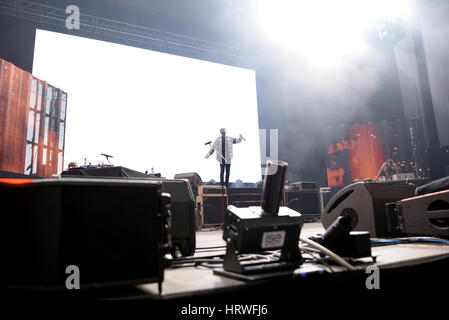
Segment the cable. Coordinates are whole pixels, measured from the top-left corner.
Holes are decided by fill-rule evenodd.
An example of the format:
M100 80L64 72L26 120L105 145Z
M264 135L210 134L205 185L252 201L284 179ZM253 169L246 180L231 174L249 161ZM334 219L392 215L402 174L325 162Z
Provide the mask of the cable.
M305 253L309 255L314 259L311 260L317 260L314 262L318 262L324 265L329 269L331 273L334 273L334 271L331 267L325 260L318 256L315 256L315 255L311 253L316 251L309 250L309 248L305 249L303 249Z
M227 247L224 245L220 245L222 246L218 246L202 247L197 247L196 250L200 250L213 249L222 249Z
M195 251L195 254L203 254L208 253L225 252L226 250L226 248L222 248L224 249L207 249L199 250Z
M441 243L449 245L449 241L447 240L436 238L419 238L415 240L418 242L428 242Z
M222 255L215 255L208 258L204 257L191 257L179 258L175 260L171 260L169 267L172 268L188 267L195 266L202 266L211 267L212 264L222 264L224 260ZM244 254L239 257L239 261L248 261L255 260L253 261L271 262L274 254L269 254L265 255L261 254Z
M323 253L327 255L333 260L339 264L345 267L350 270L356 270L355 267L354 267L342 258L318 243L309 239L300 237L300 241L304 242L314 247L319 250Z
M301 250L313 257L317 262L322 264L326 266L331 272L332 273L334 273L334 271L331 266L327 263L325 259L321 258L319 254L321 252L318 250L313 249L315 248L306 248L302 247ZM312 254L314 253L317 253L317 255Z
M380 245L397 244L406 243L421 242L426 242L441 243L449 245L449 241L447 240L442 239L433 237L409 237L405 238L385 239L371 239L371 243Z
M187 259L179 261L174 261L173 264L177 264L192 263L209 262L223 262L223 259L208 259L196 258L194 259Z

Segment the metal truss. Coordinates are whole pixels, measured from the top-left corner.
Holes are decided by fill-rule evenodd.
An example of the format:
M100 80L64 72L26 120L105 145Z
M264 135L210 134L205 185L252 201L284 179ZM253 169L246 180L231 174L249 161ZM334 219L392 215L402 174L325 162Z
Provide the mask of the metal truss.
M74 35L78 35L92 37L110 41L119 40L124 41L129 45L182 53L193 53L201 55L209 55L222 56L233 59L242 60L249 60L249 55L245 50L235 47L219 43L199 39L146 27L85 14L80 12L80 30L72 30ZM67 15L64 8L59 8L31 1L23 0L0 0L0 14L17 17L37 23L38 27L44 29L50 29L67 33L66 23Z

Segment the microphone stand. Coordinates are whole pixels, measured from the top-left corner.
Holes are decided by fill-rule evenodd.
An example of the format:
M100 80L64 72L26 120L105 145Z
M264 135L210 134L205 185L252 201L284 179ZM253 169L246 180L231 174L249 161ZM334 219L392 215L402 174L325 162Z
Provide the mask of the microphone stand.
M109 160L109 158L113 158L113 156L106 154L102 153L101 155L105 157L106 157L106 158L108 162L108 166L112 166Z
M214 144L213 148L218 155L224 160L226 161L225 157L222 155L220 154L222 153L218 152L217 148L216 148ZM205 145L210 145L210 143L209 143Z

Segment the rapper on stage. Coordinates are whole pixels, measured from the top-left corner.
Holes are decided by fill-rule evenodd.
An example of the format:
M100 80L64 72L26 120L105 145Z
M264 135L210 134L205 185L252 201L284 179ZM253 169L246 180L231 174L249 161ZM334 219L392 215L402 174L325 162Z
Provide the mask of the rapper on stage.
M226 135L226 129L221 127L220 131L221 135L215 141L208 152L205 157L207 159L216 151L216 158L220 165L220 182L222 186L228 186L230 173L231 160L233 157L233 144L240 143L244 138L240 133L239 138L234 138ZM226 175L224 174L226 170Z

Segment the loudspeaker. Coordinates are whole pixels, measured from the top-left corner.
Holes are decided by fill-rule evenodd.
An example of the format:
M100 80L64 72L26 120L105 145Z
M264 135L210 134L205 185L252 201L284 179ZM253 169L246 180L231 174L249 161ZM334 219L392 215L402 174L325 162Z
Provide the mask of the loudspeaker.
M228 205L228 197L225 195L218 195L220 194L213 195L209 195L197 196L197 205L201 215L202 219L202 224L206 226L211 225L222 225L224 221L224 213Z
M192 188L198 187L202 185L203 184L202 181L201 177L195 172L191 172L187 173L183 173L177 174L174 176L174 179L187 179L189 182Z
M261 201L262 197L262 188L227 188L227 192L229 200L229 204L238 207L260 206Z
M436 192L445 190L449 190L449 177L443 177L445 178L438 179L424 185L417 187L415 191L415 195L423 195Z
M333 197L337 192L344 188L344 186L332 186L330 187L323 187L319 189L320 209L320 213L322 213L327 204Z
M319 197L319 190L286 190L284 193L284 204L288 207L300 213L306 222L310 222L319 220L320 216Z
M414 196L415 185L409 185L389 183L378 183L358 182L350 185L340 190L329 202L326 206L321 216L321 222L326 229L340 216L345 216L349 218L355 231L369 231L372 237L381 237L389 235L388 229L387 214L385 208L386 203L397 201Z
M164 269L163 261L164 247L168 242L167 202L170 198L161 193L161 183L148 180L133 180L66 178L62 179L43 179L34 181L14 179L0 179L0 203L2 203L1 246L6 272L1 275L2 279L8 286L19 287L46 287L65 288L65 282L68 276L65 269L69 266L76 266L79 271L81 288L91 285L113 286L163 281Z
M172 228L172 239L173 245L177 247L183 256L189 256L193 255L196 247L195 230L196 223L195 218L196 211L195 206L195 199L189 178L190 177L195 181L202 181L196 173L191 173L181 174L182 178L189 180L188 182L184 180L178 180L162 179L149 176L140 172L123 167L110 167L108 168L96 168L69 170L64 175L76 178L93 178L100 177L104 179L112 177L126 179L132 181L136 179L148 179L152 181L158 181L162 183L162 192L170 193L171 197Z
M172 224L171 228L172 242L180 251L183 256L193 256L196 248L196 235L195 231L196 227L196 212L194 196L189 182L185 180L160 180L162 187L162 191L171 194L171 206L170 210L172 214Z
M395 203L387 204L389 220L389 229L392 234L403 235L416 235L449 237L449 190L422 195L402 200Z

